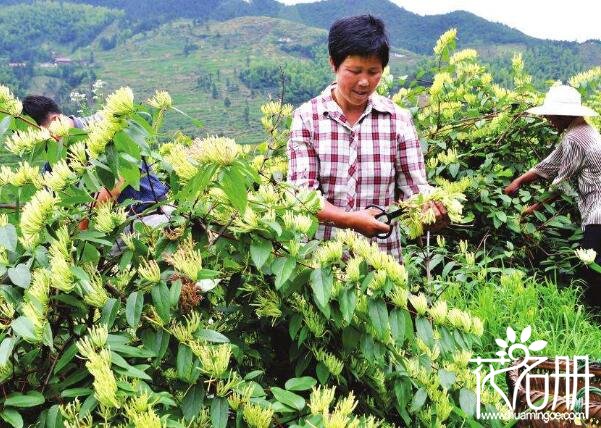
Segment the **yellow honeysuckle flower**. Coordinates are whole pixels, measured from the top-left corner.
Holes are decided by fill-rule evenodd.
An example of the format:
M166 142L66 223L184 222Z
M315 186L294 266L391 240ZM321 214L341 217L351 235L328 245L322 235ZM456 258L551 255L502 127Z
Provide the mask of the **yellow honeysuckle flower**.
M242 411L243 417L247 424L252 428L267 428L271 425L271 421L273 417L274 411L268 408L264 408L254 404L245 404Z
M457 29L451 28L441 35L437 41L435 46L433 50L435 55L440 55L443 51L447 47L456 40L457 33Z
M156 91L153 97L147 101L151 106L160 109L164 110L169 109L172 105L172 99L170 95L167 91Z
M12 153L20 156L27 152L33 151L38 146L44 143L48 140L52 138L48 129L44 128L37 129L30 129L23 131L16 132L4 141L7 149Z
M310 395L310 400L308 405L313 415L324 414L329 413L329 409L330 405L334 399L336 387L329 388L325 386L320 386L316 388L314 387Z
M161 272L159 267L156 261L152 260L142 260L138 268L138 272L142 278L146 280L151 283L159 283L161 278L160 277Z
M122 87L107 97L106 104L102 111L111 121L112 118L126 115L134 111L134 104L133 106L134 96L130 87Z
M222 166L231 165L242 151L241 146L236 143L233 139L224 137L210 136L202 139L195 139L189 151L190 157L200 163L213 163Z
M9 88L3 85L0 85L0 109L13 116L19 116L22 112L22 104L11 92Z

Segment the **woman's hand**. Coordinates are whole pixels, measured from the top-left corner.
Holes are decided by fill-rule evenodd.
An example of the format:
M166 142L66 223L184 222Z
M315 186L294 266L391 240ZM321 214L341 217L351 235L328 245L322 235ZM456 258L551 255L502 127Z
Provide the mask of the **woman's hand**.
M515 180L514 180L504 189L504 193L509 196L513 196L512 197L516 194L519 189L521 185L520 181L517 179Z
M352 229L362 234L367 237L373 237L382 233L388 233L392 226L391 226L376 219L375 216L382 212L373 208L363 210L351 212L348 213L347 227Z
M447 211L445 207L441 202L437 201L431 201L423 205L422 210L424 214L429 210L433 210L435 217L435 222L428 225L424 225L425 229L432 232L436 232L448 226L450 222Z
M529 216L541 208L542 204L540 203L535 203L533 204L528 206L523 209L521 213L521 217L525 217Z

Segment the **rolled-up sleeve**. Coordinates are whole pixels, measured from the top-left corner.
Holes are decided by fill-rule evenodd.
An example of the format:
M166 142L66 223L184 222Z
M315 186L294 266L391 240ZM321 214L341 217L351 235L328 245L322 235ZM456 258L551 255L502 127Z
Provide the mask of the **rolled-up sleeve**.
M319 160L312 142L312 133L299 112L296 110L293 116L287 148L288 162L288 174L287 181L292 184L297 186L306 187L315 190L319 189Z
M556 149L546 158L533 168L534 172L544 178L553 180L552 184L556 186L568 180L577 173L578 173L582 166L584 161L584 151L576 142L567 137L562 139Z
M395 159L396 177L396 183L398 190L402 193L404 201L417 193L427 194L431 192L433 188L428 184L423 153L415 127L409 114L407 111L405 119L400 121L399 130L397 134L398 144L398 152Z

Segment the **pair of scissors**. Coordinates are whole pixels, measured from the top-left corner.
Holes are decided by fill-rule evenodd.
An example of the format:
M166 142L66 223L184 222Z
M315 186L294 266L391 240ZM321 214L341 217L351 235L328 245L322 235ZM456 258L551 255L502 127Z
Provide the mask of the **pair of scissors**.
M390 226L390 230L387 232L378 234L375 236L381 239L385 239L391 236L393 230L393 226L391 224L392 220L398 217L403 213L405 209L403 208L398 209L391 212L386 212L385 208L375 205L367 205L366 209L372 208L376 209L381 212L374 216L379 221L385 223Z

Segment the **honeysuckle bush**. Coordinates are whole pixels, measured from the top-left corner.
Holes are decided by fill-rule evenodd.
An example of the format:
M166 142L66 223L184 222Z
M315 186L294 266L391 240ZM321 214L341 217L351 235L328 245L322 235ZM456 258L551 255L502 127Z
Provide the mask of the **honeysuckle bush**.
M139 105L131 90L124 87L107 97L99 118L86 130L70 129L65 121L56 121L49 130L39 128L20 113L20 104L5 87L0 87L0 126L4 147L20 159L16 165L0 167L0 199L16 202L16 209L0 216L0 418L16 428L24 425L79 427L104 426L140 427L267 426L367 427L401 425L453 426L473 417L475 410L475 377L468 368L471 350L485 330L481 320L410 283L406 268L355 232L343 231L329 243L313 240L322 199L318 193L286 185L285 141L292 108L273 101L262 107L267 140L257 147L243 147L226 137L191 138L179 132L161 146L161 125L168 109L178 111L165 91ZM130 216L125 203L95 203L95 196L102 187L111 189L120 178L135 188L140 182L140 163L151 164L155 173L171 186L168 196L140 215ZM401 221L417 237L430 216L421 216L421 203L428 199L443 201L456 221L460 221L464 184L447 183L427 198L403 202L408 211ZM168 222L152 228L139 219L166 204L175 208ZM483 397L486 408L493 411L498 400L490 391ZM48 162L53 170L42 173L41 164Z
M521 217L520 213L525 206L544 199L549 190L548 183L541 183L521 188L515 197L504 196L503 189L516 176L526 171L548 155L557 141L557 135L543 120L525 114L526 109L543 101L544 94L534 88L520 55L515 55L512 63L513 87L507 88L495 83L486 66L479 63L477 51L473 49L455 50L457 31L452 29L442 35L434 48L435 68L424 72L434 76L431 85L420 82L402 82L404 87L391 96L398 104L411 110L425 149L429 178L435 183L441 180L468 181L464 208L467 224L449 228L442 233L450 241L466 240L480 250L485 249L495 267L511 266L539 274L544 270L550 278L556 276L566 282L572 277L576 263L573 254L581 239L580 220L569 186L562 187L563 199L528 217ZM569 83L581 92L584 103L600 112L601 69L597 67L570 79ZM443 259L429 260L430 270L438 266L438 273L454 268L440 264ZM388 93L393 81L389 75L379 89L381 93ZM599 121L595 119L590 122L599 127Z

